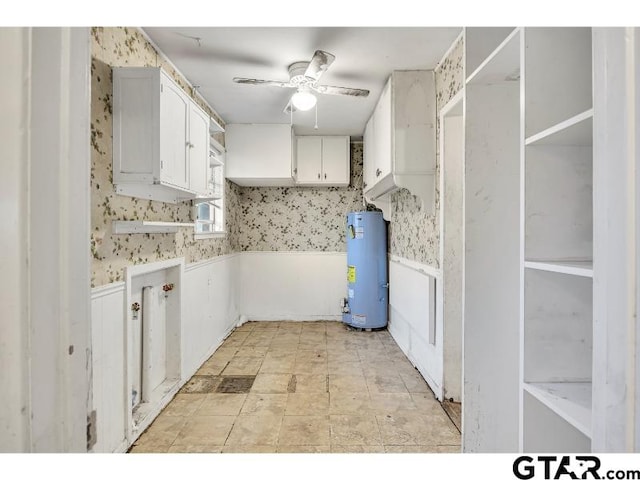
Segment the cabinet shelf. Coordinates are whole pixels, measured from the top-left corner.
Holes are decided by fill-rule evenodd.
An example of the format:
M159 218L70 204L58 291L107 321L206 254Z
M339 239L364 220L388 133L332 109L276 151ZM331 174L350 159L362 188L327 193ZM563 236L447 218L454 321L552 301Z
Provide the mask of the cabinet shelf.
M525 383L522 388L545 405L589 438L591 437L592 391L592 386L591 382L555 382L551 383Z
M557 124L541 132L528 137L525 141L525 146L538 145L559 145L588 146L592 146L593 109L589 109L583 112Z
M515 29L486 59L467 79L467 84L492 84L519 80L520 74L520 29Z
M209 131L212 133L221 133L225 132L225 128L218 123L213 117L210 117L209 124Z
M113 233L116 234L152 233L176 233L178 228L189 227L194 227L194 223L165 222L159 221L113 221L112 224Z
M545 271L593 278L593 264L592 260L527 260L524 264L525 268L540 270Z

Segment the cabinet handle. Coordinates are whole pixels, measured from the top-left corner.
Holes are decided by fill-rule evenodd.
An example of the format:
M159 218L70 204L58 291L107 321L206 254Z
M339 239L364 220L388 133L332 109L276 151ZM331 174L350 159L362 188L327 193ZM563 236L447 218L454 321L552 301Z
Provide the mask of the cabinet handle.
M376 177L379 177L382 172L379 168L376 171Z
M324 179L326 179L327 178L327 174L325 173L324 175Z
M367 187L367 183L365 182L363 182L363 189Z
M321 175L322 174L318 173L318 179L321 179Z

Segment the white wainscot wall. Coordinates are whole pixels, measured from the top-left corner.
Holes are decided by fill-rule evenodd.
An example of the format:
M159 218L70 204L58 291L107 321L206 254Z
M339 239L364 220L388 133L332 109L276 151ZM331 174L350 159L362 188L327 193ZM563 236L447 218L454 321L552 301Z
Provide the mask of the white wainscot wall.
M240 260L240 276L238 286L239 301L241 312L247 320L341 320L340 299L346 296L347 279L346 253L342 252L242 252Z
M91 381L93 409L96 413L96 422L95 426L96 442L91 451L99 453L106 452L121 452L127 450L126 427L127 413L126 409L125 368L125 282L119 282L92 289L91 305L91 344L92 372Z
M426 380L438 399L442 401L443 391L443 328L441 275L440 271L430 266L391 255L389 263L389 282L390 286L389 299L389 317L388 330L401 349Z
M93 408L96 412L96 433L97 441L92 452L120 452L125 451L136 438L127 438L127 408L129 407L125 372L126 356L125 352L126 318L128 311L125 304L125 282L120 282L92 289L92 370ZM181 372L180 385L185 383L217 348L238 322L239 312L236 299L239 255L232 254L185 266L183 277L183 306L181 328Z

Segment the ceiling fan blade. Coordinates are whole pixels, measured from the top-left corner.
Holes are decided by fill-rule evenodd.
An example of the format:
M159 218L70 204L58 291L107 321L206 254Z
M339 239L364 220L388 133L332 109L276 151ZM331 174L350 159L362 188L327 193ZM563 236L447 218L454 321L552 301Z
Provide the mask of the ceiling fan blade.
M283 111L283 113L290 115L293 112L291 111L296 112L297 110L290 100L285 107Z
M312 79L317 82L321 76L335 60L335 56L333 54L320 50L316 50L305 72L304 76Z
M366 97L370 94L369 90L360 89L344 87L330 86L312 86L311 88L318 92L323 94L338 95L354 96L359 97Z
M287 82L274 81L268 80L263 80L246 78L234 77L233 80L235 83L253 85L259 85L272 86L284 88L295 88L295 86Z

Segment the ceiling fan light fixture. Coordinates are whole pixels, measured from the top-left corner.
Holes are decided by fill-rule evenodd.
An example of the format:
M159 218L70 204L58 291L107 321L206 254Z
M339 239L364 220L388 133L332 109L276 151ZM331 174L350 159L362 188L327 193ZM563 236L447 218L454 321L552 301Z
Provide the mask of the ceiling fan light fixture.
M291 101L295 108L301 111L307 111L311 109L316 105L317 99L313 94L307 91L298 91L291 96Z

